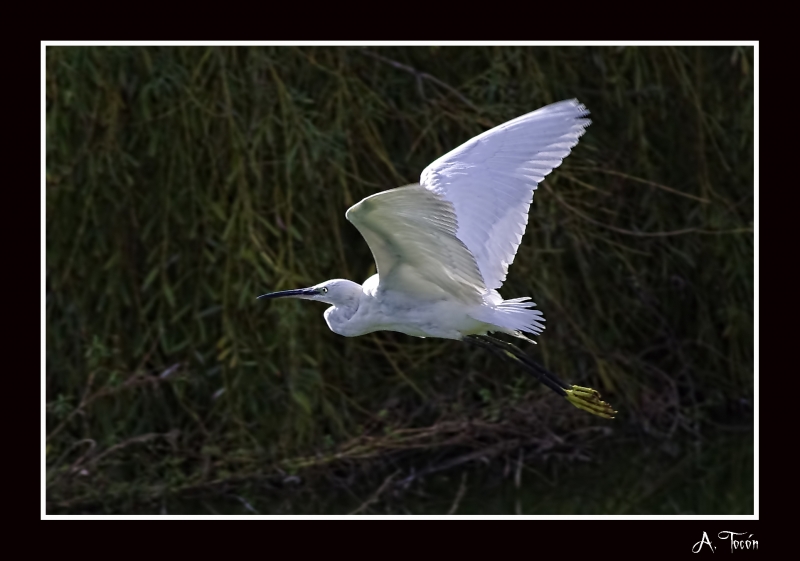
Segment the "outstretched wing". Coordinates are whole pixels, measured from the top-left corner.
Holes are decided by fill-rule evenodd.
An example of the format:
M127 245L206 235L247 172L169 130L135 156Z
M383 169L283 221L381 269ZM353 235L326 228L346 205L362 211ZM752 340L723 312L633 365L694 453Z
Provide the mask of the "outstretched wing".
M379 288L405 292L420 297L437 298L448 295L469 303L479 303L486 289L475 259L465 245L456 235L457 223L453 204L433 192L415 184L382 192L368 197L348 209L346 216L358 229L368 244L375 260L379 276Z
M472 139L430 164L421 174L421 185L453 204L458 224L457 235L474 256L485 284L490 289L498 289L506 278L508 267L513 261L527 224L529 208L535 189L545 176L562 163L591 121L585 117L589 112L576 100L567 100L549 105L493 128Z

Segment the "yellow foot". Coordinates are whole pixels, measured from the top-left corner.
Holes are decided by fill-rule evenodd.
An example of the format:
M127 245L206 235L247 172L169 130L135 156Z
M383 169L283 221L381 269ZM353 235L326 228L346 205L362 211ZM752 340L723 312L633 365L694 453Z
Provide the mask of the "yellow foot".
M566 399L572 404L578 408L598 416L609 419L613 419L617 411L613 410L609 404L600 399L600 394L594 389L573 385L571 390L566 390Z

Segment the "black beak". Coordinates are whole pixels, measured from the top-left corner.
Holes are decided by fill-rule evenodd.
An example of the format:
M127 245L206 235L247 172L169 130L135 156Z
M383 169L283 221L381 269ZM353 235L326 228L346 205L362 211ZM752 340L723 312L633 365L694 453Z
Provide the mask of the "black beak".
M319 294L319 290L314 288L304 288L300 289L296 289L264 294L257 297L257 299L265 298L270 299L286 297L312 297Z

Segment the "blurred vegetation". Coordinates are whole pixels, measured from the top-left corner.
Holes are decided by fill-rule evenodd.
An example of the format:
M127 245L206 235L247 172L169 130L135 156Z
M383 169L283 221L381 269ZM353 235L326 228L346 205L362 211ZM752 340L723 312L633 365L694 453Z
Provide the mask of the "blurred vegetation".
M573 458L589 445L611 447L623 436L660 442L713 441L720 426L752 426L753 372L753 50L749 47L47 47L46 310L47 503L49 512L157 512L165 498L200 492L219 493L253 481L286 487L301 482L405 482L486 459L500 471L510 460L534 467L546 452ZM507 298L531 295L550 321L530 354L569 382L596 387L621 414L608 422L581 412L484 351L455 342L379 333L349 340L329 332L319 304L295 301L259 302L256 295L342 277L361 282L375 272L371 253L343 212L366 195L415 181L430 161L492 126L558 100L576 97L589 108L593 123L569 158L538 187L524 240L501 293Z

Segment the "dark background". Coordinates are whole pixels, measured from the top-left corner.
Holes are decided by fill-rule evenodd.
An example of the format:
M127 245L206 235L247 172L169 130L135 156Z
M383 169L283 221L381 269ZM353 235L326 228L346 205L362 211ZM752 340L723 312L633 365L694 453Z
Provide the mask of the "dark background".
M47 508L49 513L311 513L744 514L753 512L753 48L739 47L47 47L46 335L47 365ZM456 342L378 333L348 340L327 330L319 303L255 301L256 295L342 277L361 282L375 272L369 249L343 212L368 194L416 181L430 161L490 127L557 100L576 97L589 108L593 122L570 157L538 187L527 231L502 293L505 298L531 295L549 322L530 354L569 382L596 387L620 412L612 422L583 413L488 353Z

